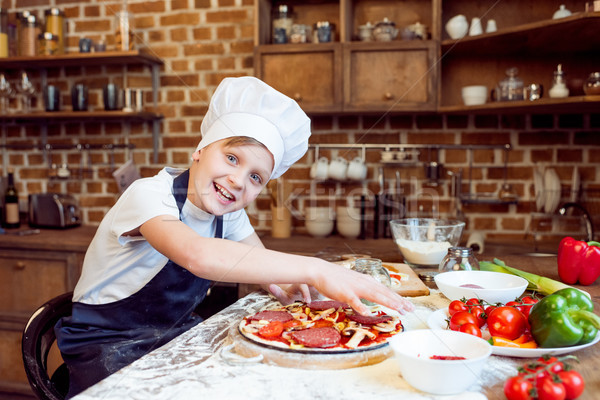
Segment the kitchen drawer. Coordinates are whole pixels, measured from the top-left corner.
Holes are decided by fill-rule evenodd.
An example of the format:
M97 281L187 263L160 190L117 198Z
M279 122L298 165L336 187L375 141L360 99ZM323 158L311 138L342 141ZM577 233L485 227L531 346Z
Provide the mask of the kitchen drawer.
M0 392L24 393L31 393L31 391L25 371L23 366L21 348L22 326L16 325L12 328L0 329Z
M0 315L19 315L26 321L34 310L51 298L73 289L80 270L80 257L77 253L42 251L24 251L0 250Z

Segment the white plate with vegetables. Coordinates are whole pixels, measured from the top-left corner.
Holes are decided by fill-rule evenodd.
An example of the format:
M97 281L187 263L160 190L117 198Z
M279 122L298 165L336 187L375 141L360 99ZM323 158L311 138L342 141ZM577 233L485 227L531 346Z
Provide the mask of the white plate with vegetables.
M517 348L496 346L492 346L492 354L502 356L506 356L524 358L532 358L539 357L546 354L557 355L571 353L591 346L600 341L600 331L592 342L586 344L574 346L557 348ZM442 308L434 312L428 317L427 324L431 329L440 329L444 330L448 329L448 325L447 320L449 316L447 308ZM489 338L489 332L481 330L485 338Z

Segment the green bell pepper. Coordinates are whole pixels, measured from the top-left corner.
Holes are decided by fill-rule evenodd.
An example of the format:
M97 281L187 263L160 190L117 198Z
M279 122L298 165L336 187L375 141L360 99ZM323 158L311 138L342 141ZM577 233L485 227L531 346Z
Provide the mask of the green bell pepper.
M539 346L543 348L565 347L585 344L594 340L600 328L600 317L593 313L593 302L581 291L574 288L565 288L545 297L533 306L530 312L529 319L532 335Z

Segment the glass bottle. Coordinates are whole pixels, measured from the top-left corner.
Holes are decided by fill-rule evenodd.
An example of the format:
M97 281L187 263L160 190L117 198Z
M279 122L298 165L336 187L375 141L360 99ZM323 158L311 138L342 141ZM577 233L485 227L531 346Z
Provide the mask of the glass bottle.
M439 273L444 272L464 270L480 270L479 264L473 253L472 247L450 247L446 256L442 260L439 266Z
M549 91L549 96L552 98L561 98L568 97L569 93L569 90L566 85L565 73L562 69L562 64L558 64L557 68L554 72L553 85Z
M14 181L14 173L12 169L9 169L8 172L7 187L4 196L4 217L3 224L5 228L17 228L20 226L19 205L18 192L15 186Z
M115 38L116 48L117 51L128 51L134 49L134 45L133 22L132 17L130 13L126 11L122 11L115 14L116 22Z
M278 44L287 43L291 37L293 21L292 14L292 7L287 5L283 4L277 7L274 11L272 22L272 43Z

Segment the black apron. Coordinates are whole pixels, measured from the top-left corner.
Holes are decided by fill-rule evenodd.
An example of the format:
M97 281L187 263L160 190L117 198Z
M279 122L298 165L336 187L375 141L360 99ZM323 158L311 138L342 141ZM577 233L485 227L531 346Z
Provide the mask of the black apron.
M64 360L69 369L70 386L67 399L75 395L153 350L163 345L203 320L192 312L203 300L212 282L196 276L180 266L169 260L156 276L141 289L127 298L106 304L94 305L74 302L72 316L60 320L55 327L58 345ZM174 179L173 190L181 216L182 209L186 199L189 174L189 169ZM215 237L222 237L223 224L222 217L218 216Z

